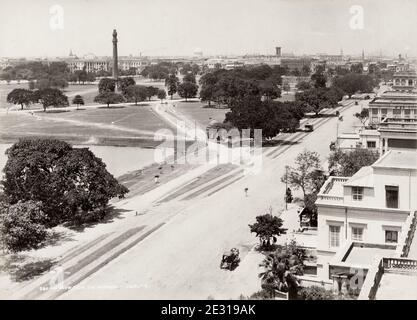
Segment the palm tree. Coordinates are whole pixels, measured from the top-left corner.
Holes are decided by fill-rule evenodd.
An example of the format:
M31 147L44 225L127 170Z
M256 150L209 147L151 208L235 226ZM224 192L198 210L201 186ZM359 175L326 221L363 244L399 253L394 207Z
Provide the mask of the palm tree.
M79 107L79 105L84 105L84 101L82 96L80 95L76 95L73 100L72 103L77 105L77 111Z
M293 240L289 244L280 247L275 251L267 255L260 266L265 270L258 275L262 282L262 288L274 298L276 291L288 292L290 300L296 298L299 285L297 275L303 275L304 264L303 262L306 258L306 254L304 249L299 247Z

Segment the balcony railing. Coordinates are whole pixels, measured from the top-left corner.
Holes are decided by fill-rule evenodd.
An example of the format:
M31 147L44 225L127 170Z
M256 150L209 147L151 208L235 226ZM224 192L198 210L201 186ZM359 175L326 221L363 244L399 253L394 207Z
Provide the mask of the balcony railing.
M334 201L341 202L343 201L343 197L341 196L328 195L324 194L319 194L318 196L318 200L319 199L327 201Z
M417 272L417 260L408 259L400 258L383 258L382 261L385 272L407 271L416 272Z

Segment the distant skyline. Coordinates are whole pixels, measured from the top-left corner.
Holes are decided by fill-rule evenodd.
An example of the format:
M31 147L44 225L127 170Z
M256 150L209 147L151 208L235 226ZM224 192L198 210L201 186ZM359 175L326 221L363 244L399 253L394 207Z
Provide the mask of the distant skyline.
M100 56L112 56L112 30L117 28L119 41L118 48L120 56L134 55L167 56L190 56L196 48L200 48L204 55L274 54L276 45L282 47L283 53L306 54L326 53L339 54L342 48L345 55L360 55L363 49L366 55L384 55L395 56L402 55L417 56L417 1L413 0L336 0L148 0L40 0L36 1L20 0L1 0L0 27L0 57L67 57L71 49L79 57L91 53ZM363 7L364 29L351 29L351 21L354 14L349 11L354 4ZM49 12L54 5L59 5L63 10L63 28L52 29L49 22L55 16Z

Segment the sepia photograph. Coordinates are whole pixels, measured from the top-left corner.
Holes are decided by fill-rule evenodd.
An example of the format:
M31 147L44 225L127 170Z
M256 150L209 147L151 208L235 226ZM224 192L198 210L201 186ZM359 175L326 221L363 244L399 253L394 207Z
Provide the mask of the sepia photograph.
M157 316L193 318L221 315L260 316L260 300L276 303L283 300L417 300L417 0L157 0L0 0L0 300L162 300ZM203 301L202 307L178 301Z

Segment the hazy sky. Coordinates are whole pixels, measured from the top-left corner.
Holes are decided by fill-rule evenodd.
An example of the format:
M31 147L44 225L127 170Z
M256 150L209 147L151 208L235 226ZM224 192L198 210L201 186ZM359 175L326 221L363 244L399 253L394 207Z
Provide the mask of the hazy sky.
M360 54L364 47L365 53L402 54L417 55L417 0L411 0L242 0L36 0L0 0L0 56L67 56L70 49L79 56L89 53L111 56L112 52L112 29L116 28L119 35L119 55L138 55L140 51L145 55L191 55L196 48L200 48L205 55L258 53L273 54L275 46L281 46L283 52L301 54L325 52L337 55L342 47L345 54ZM352 29L350 25L353 15L350 11L351 5L362 5L364 29ZM57 16L50 13L50 8L55 5L63 7L63 29L50 28L50 20Z

